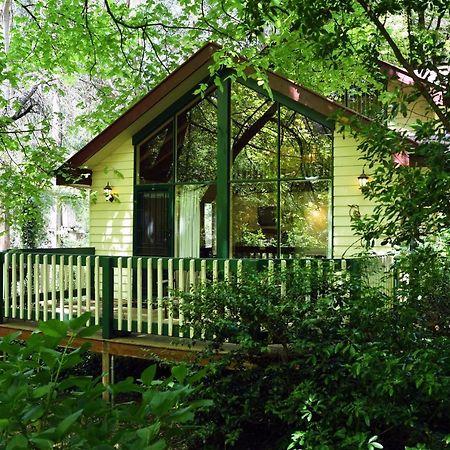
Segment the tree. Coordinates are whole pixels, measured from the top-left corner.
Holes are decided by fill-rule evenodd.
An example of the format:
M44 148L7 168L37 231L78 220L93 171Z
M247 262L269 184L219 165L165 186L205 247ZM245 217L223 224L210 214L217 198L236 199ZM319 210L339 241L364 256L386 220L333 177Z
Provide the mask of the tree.
M182 52L175 50L184 18L176 18L167 5L141 2L134 6L124 3L91 1L77 2L65 1L46 1L22 2L18 0L2 0L2 40L0 44L0 84L2 88L0 99L0 204L6 214L5 223L23 231L34 229L41 219L46 200L44 193L51 187L54 171L68 155L87 141L92 134L100 131L120 114L125 106L131 104L164 77L183 57ZM133 21L145 21L144 27L134 27ZM131 24L124 25L129 19Z
M358 0L337 1L333 0L304 1L292 0L270 0L237 2L232 0L210 2L209 10L203 6L197 13L200 25L209 26L227 45L216 65L235 65L237 74L243 74L243 66L233 62L232 56L238 51L248 58L253 66L260 69L253 76L264 83L264 69L270 68L328 95L337 95L346 89L357 88L361 93L379 90L384 120L379 119L373 126L353 125L365 142L361 146L362 156L373 170L373 175L365 194L379 203L372 217L356 224L357 231L363 235L369 246L377 237L388 236L384 242L399 244L422 241L425 237L448 228L450 221L448 192L450 188L449 165L449 138L450 130L448 53L449 49L450 9L448 2L399 0L390 2ZM400 112L406 114L406 105L420 96L427 102L431 120L414 124L415 142L410 140L408 131L390 132L386 125ZM407 95L388 93L382 88L384 75L380 72L378 61L381 57L400 65L414 81L414 89ZM412 167L398 167L391 157L400 152L414 154L422 159L428 170Z
M176 64L207 40L216 40L225 47L216 56L216 67L233 66L238 77L250 63L258 70L251 76L264 85L264 69L269 68L327 95L335 96L355 87L362 93L381 89L384 81L377 62L380 57L401 65L416 83L416 91L406 98L383 94L380 99L390 114L395 114L420 95L425 99L436 120L415 126L419 144L414 145L401 134L395 136L385 132L385 126L370 129L360 128L359 133L367 137L362 156L370 163L378 165L366 194L384 204L376 212L369 225L360 224L358 229L369 240L386 233L395 244L416 239L449 226L449 204L443 193L448 191L450 181L446 172L450 123L448 108L448 50L449 6L444 0L420 1L317 0L313 1L281 0L213 0L198 2L183 0L154 3L147 1L122 2L89 0L76 4L67 0L26 4L18 0L3 0L3 47L0 55L2 88L0 131L2 153L0 199L5 209L11 209L10 220L24 218L30 198L39 208L40 202L37 192L47 186L52 171L66 155L108 124L138 97L146 92L174 68ZM413 152L424 157L430 170L396 168L390 155L398 150ZM65 129L61 139L49 139L49 129L56 127L53 118L60 118L58 127ZM59 100L60 108L48 107L51 98ZM241 53L249 61L237 63L235 57ZM10 191L23 193L11 199ZM409 195L405 196L402 189L408 185ZM68 123L76 124L70 134ZM416 214L417 205L421 205L421 214Z

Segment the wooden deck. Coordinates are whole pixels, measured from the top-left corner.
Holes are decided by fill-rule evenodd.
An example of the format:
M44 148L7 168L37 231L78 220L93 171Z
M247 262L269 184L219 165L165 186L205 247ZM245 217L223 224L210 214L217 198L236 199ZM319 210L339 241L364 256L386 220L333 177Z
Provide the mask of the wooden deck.
M199 352L205 348L206 342L195 342L190 339L184 338L131 333L110 339L103 339L100 332L89 338L82 338L74 340L74 346L77 347L88 342L91 346L91 351L97 353L106 353L113 355L136 358L152 360L159 358L170 361L179 361L192 362L197 359ZM31 334L37 330L37 323L18 319L9 319L6 323L0 324L0 338L16 331L21 331L21 338L27 340Z

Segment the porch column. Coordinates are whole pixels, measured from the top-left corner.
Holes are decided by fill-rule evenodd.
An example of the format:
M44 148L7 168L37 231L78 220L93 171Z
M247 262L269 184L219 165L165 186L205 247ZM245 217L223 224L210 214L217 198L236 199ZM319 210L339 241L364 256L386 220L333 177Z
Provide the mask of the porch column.
M219 88L217 94L218 113L217 136L217 193L216 200L217 212L216 245L218 258L228 258L230 254L229 230L230 218L230 194L229 190L230 168L230 149L231 127L231 110L230 99L231 83L228 78L227 80L222 80L222 89Z

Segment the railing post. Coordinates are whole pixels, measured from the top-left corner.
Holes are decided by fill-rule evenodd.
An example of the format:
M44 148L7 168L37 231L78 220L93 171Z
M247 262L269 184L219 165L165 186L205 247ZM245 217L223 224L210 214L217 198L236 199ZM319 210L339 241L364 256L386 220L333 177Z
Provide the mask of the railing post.
M113 261L113 257L101 257L102 277L102 337L105 339L109 339L113 338L114 332L114 284Z
M350 275L350 295L352 299L359 295L361 290L362 276L362 267L361 260L356 258L352 258L347 260L348 268Z
M3 285L4 281L3 276L4 256L4 252L0 252L0 323L3 323L4 317L4 287Z

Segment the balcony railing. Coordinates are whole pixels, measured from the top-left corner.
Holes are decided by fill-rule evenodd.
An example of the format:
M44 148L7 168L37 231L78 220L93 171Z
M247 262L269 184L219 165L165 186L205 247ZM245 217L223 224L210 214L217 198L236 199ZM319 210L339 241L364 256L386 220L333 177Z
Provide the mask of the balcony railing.
M188 292L205 283L236 282L244 281L246 272L284 270L295 264L309 280L310 292L306 292L304 296L320 295L320 289L336 277L363 280L391 292L394 286L394 277L391 269L392 259L388 257L371 259L369 270L366 262L356 259L234 259L131 257L96 256L93 249L85 249L75 254L72 248L70 254L62 254L63 248L58 250L18 251L0 253L0 319L34 322L40 320L75 318L86 312L91 312L90 323L101 325L103 338L109 339L122 332L143 334L198 338L187 325L183 313L184 292ZM276 280L282 297L286 292L286 281L282 279Z

